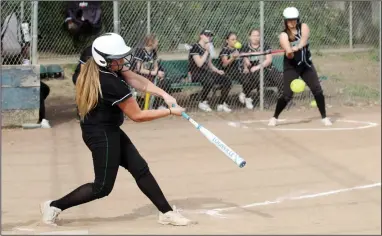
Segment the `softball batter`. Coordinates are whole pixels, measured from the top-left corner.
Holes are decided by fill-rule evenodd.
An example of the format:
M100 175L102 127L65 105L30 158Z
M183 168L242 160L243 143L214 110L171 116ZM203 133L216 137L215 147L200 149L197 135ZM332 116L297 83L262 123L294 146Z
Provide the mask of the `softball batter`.
M283 10L285 29L280 35L280 45L285 50L284 63L284 69L283 78L284 82L282 95L278 100L274 114L274 115L270 120L268 126L276 126L280 114L285 108L293 96L293 92L290 87L291 82L299 77L302 78L310 89L314 96L324 125L328 126L332 125L331 121L326 115L325 99L316 70L312 62L308 39L310 30L307 24L300 22L299 11L294 7L289 7Z
M109 195L113 189L119 166L123 167L131 173L140 189L159 210L159 224L187 225L192 222L170 206L154 177L150 171L148 165L129 138L120 128L124 120L124 113L132 120L138 122L150 121L171 115L180 116L184 109L178 106L163 110L150 110L142 111L139 107L130 90L120 73L124 69L126 64L131 63L131 48L127 46L120 34L108 33L96 38L92 45L92 58L88 59L79 74L76 84L76 101L81 119L81 127L83 140L92 153L95 176L94 182L86 183L59 199L44 202L40 206L43 223L54 225L58 215L65 210Z

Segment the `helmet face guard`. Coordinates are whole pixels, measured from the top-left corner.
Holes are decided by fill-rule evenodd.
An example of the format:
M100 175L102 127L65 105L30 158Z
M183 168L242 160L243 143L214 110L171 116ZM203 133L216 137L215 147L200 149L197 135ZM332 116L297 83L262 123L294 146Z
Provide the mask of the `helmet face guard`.
M119 69L118 72L128 71L131 67L133 63L133 56L131 51L128 52L123 54L115 55L109 55L101 52L95 48L94 49L96 53L97 53L105 59L105 61L101 62L107 65L105 67L109 69L111 68L111 64L113 60L124 59L124 63L121 65L117 62L116 62ZM128 68L128 70L123 70L124 66Z

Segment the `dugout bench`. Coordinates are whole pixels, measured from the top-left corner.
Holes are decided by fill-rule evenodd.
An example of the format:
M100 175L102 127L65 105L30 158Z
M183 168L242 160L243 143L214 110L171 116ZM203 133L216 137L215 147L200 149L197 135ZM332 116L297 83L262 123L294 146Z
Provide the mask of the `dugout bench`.
M189 82L188 75L188 60L162 60L161 65L165 70L166 75L166 79L170 80L171 86L171 92L180 92L187 88L196 87L201 87L202 85L198 82ZM283 61L284 55L273 55L272 60L272 64L275 69L279 72L283 73ZM212 60L214 65L218 65L220 59L216 58ZM265 90L271 90L275 91L276 87L265 87ZM319 76L320 81L325 80L328 78L325 76ZM241 84L237 80L233 79L233 85Z

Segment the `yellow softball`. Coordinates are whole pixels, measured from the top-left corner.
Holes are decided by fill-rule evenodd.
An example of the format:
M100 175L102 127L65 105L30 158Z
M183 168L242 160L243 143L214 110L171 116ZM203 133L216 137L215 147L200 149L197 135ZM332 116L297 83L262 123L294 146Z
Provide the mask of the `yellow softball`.
M305 82L301 79L295 79L291 82L290 86L291 90L295 93L300 93L304 91L305 89Z
M242 44L240 42L236 42L234 45L235 48L237 49L241 49L242 48Z

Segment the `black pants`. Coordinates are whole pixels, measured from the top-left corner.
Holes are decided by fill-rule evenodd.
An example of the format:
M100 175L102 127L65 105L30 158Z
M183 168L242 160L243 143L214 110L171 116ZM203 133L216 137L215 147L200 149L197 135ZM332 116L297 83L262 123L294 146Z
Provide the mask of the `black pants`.
M283 74L283 92L277 103L275 113L273 117L278 118L279 114L281 113L288 103L293 97L293 92L290 87L291 82L299 77L301 77L309 88L314 96L317 103L317 106L321 114L322 118L326 117L325 99L324 97L322 88L318 77L317 72L313 64L312 63L311 67L306 66L298 68L286 67Z
M49 86L42 82L40 82L40 104L39 115L39 119L38 121L39 123L43 120L41 119L45 119L45 100L48 96L50 92L50 90Z
M245 73L240 74L240 81L242 85L243 91L243 92L248 98L252 90L256 89L258 91L260 87L260 74L256 72L252 73L248 73L244 74Z
M252 90L256 89L258 92L260 88L260 70L257 71L252 73L251 72L244 74L246 73L239 73L240 82L241 82L243 89L243 93L248 97ZM264 71L264 86L267 87L277 87L279 92L281 92L283 88L283 82L282 73L281 73L276 70L272 68L271 69L265 68Z
M221 88L221 95L218 104L223 104L227 99L230 91L232 87L232 83L231 79L227 76L218 74L218 73L207 70L201 72L191 73L193 82L197 82L201 83L202 87L202 89L200 93L200 98L199 96L200 101L206 101L209 93L215 85L219 85Z
M168 211L172 210L169 204L165 198L159 186L152 175L146 162L126 134L118 127L110 129L103 129L85 128L81 126L83 133L82 137L85 143L92 153L95 177L94 182L85 184L81 186L62 198L51 203L51 205L62 210L107 196L111 193L118 173L119 166L123 167L129 171L134 178L142 192L149 198L160 211L164 213Z
M284 85L283 88L283 97L288 100L292 99L293 95L293 92L290 87L291 82L299 77L303 80L310 89L314 95L318 94L323 92L321 86L321 85L315 68L313 64L311 67L307 67L307 66L300 69L293 69L295 68L286 69L283 74Z

